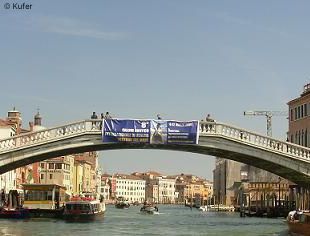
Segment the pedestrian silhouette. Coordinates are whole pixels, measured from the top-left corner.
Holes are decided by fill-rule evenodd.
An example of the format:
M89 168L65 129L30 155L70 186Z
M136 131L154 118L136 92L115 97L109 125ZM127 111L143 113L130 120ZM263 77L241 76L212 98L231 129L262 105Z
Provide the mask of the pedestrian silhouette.
M98 119L98 117L96 113L97 112L93 112L92 116L91 114L91 119Z
M104 115L105 119L111 119L112 118L110 114L108 113L110 112L106 112L105 117Z
M97 112L93 112L91 116L91 119L98 119L98 117L96 113ZM95 120L93 123L92 121L92 129L95 129L96 125L96 124Z

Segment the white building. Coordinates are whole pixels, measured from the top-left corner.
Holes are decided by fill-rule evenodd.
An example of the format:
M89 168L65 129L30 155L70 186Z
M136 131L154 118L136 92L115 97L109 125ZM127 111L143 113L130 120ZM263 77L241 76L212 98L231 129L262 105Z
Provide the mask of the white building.
M173 178L168 178L165 176L158 176L160 177L156 177L156 183L158 186L158 191L159 195L158 197L159 203L175 203L175 179Z
M16 189L16 170L12 170L0 175L0 189L4 189L7 194L11 189ZM15 125L10 124L8 121L0 119L0 139L3 139L11 137L15 135L16 133L16 129Z
M110 192L109 177L111 176L104 174L102 174L101 177L101 184L100 186L101 190L100 192L102 196L103 194L104 199L107 201L111 200L110 199Z
M133 175L117 174L113 177L116 179L116 190L115 195L116 193L116 198L121 197L122 197L130 202L134 202L137 201L141 203L145 201L145 187L146 181L141 178L138 177Z
M146 181L146 200L158 203L164 203L173 204L175 203L176 195L178 195L178 193L176 193L176 177L168 177L157 172L153 171L147 171L149 172L142 173L136 172L132 174L143 179Z

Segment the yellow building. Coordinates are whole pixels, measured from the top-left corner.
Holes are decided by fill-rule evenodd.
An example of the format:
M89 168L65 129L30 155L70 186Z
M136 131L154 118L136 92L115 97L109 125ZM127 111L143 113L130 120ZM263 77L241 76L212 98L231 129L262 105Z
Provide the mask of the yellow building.
M82 192L90 192L92 191L91 186L92 174L91 167L91 163L87 161L83 160L75 160L74 165L74 172L73 170L74 175L73 188L73 193L74 195L79 194Z
M208 200L210 200L213 194L213 186L212 182L210 182L204 179L200 179L199 177L192 175L186 175L182 174L176 178L176 192L178 193L177 202L180 203L188 203L198 205L203 205L207 204Z
M66 155L68 156L63 156L51 159L46 160L40 163L39 174L40 172L39 179L40 184L55 184L66 187L66 194L71 195L73 190L72 177L72 170L74 162L74 156L72 155Z

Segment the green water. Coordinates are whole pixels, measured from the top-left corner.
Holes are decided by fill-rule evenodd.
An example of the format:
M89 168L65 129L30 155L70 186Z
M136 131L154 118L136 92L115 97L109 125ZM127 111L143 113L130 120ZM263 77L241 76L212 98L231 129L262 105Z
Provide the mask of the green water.
M250 235L248 236L279 235L283 236L288 235L287 226L282 218L276 219L259 218L253 217L240 218L238 213L201 212L195 209L187 208L183 206L163 205L159 205L159 215L146 215L139 212L140 206L132 206L128 209L118 209L110 205L107 209L105 216L103 220L89 223L67 223L60 220L37 219L33 219L25 221L19 220L0 220L0 235L45 235L72 235L76 236L111 235L161 235L165 236L174 235L224 235L237 236Z

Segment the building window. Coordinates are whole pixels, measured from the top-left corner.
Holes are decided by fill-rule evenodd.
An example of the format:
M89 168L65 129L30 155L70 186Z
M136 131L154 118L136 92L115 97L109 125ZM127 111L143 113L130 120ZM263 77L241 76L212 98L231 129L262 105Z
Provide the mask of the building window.
M44 173L43 175L42 173L40 178L43 180L44 178Z
M304 112L303 105L301 105L301 118L304 117Z
M297 117L299 120L301 116L300 111L300 106L298 106L298 113Z
M294 110L295 112L295 121L297 118L297 108L296 106Z
M50 179L54 178L53 177L53 174L50 174Z
M55 169L62 169L62 163L55 163Z
M304 104L304 116L307 116L307 104Z
M45 166L45 164L44 163L40 163L40 166L43 170Z
M49 163L48 167L49 166L48 170L49 169L54 169L54 163Z

